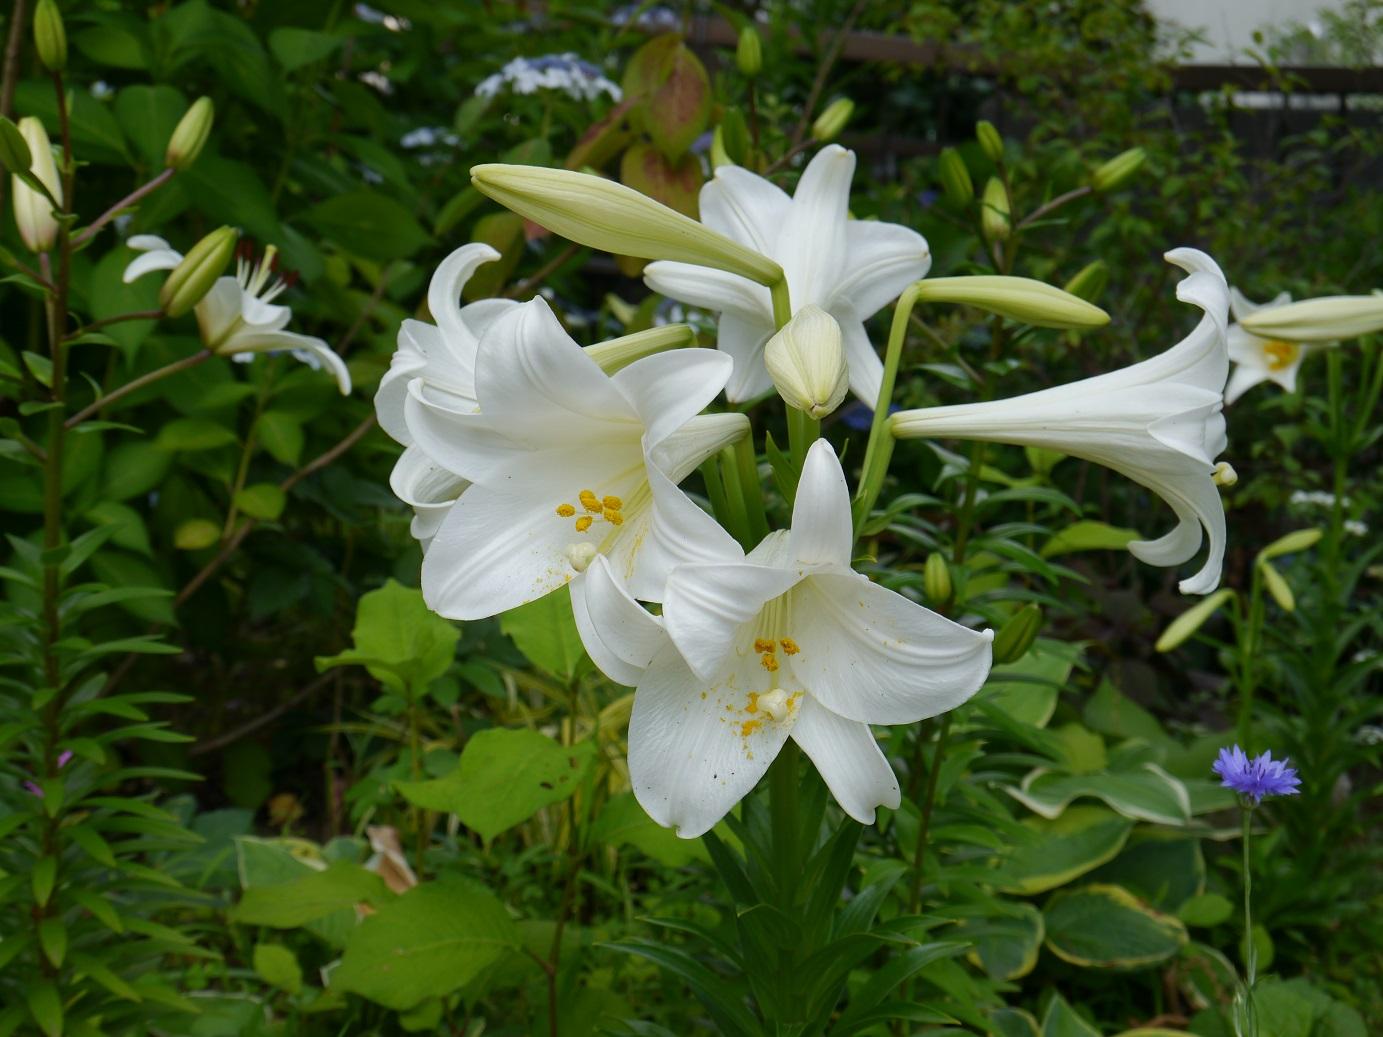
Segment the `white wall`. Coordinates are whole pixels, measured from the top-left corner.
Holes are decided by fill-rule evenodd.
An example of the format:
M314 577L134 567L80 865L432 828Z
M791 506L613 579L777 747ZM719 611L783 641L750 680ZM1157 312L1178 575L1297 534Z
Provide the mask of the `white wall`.
M1201 30L1206 42L1197 46L1191 60L1195 63L1215 64L1228 63L1248 63L1241 53L1243 48L1253 46L1252 34L1257 29L1288 22L1307 23L1321 8L1339 8L1338 0L1145 0L1149 10L1158 17L1188 28Z

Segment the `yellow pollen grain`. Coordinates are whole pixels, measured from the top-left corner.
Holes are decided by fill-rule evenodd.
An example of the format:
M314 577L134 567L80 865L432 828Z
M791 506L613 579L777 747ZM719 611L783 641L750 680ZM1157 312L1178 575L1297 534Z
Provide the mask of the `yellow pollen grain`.
M742 723L740 730L741 737L747 738L758 731L762 725L762 721L758 720L749 720Z
M611 495L607 495L602 498L602 503L605 509L617 511L622 510L623 504L621 497Z
M771 653L764 653L761 657L761 664L766 671L771 672L776 672L779 668L779 664L775 656Z
M775 651L774 641L760 638L755 640L754 645L754 649L756 653L771 653Z
M749 702L745 709L746 713L752 714L758 712L758 707L757 702L760 694L756 692L748 692Z
M624 519L620 511L609 507L604 507L602 514L604 519L611 524L618 526L622 524Z
M571 505L567 503L562 503L557 506L556 510L556 514L561 517L566 518L573 516L575 513L575 508Z
M578 532L586 532L591 526L594 520L590 515L583 515L576 520L575 527Z
M585 509L593 513L601 513L603 506L592 490L584 489L579 492L579 498L580 502Z
M786 655L794 655L800 653L800 648L794 640L790 638L782 638L780 643Z

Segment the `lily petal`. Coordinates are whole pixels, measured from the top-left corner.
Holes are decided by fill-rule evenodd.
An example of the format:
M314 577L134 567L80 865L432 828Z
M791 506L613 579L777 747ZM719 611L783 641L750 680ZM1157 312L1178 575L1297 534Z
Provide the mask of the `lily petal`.
M869 339L863 322L853 316L843 318L834 314L840 327L849 370L851 392L855 397L873 408L877 402L882 383L883 364Z
M469 484L438 465L416 446L409 446L401 454L390 475L390 488L400 500L414 509L415 515L410 531L426 550L455 501Z
M647 356L622 369L612 376L613 383L624 395L631 410L638 415L644 426L644 449L651 451L675 431L701 412L719 393L732 372L733 362L729 356L711 349L692 348L675 350Z
M122 281L127 284L131 283L149 272L161 270L171 270L177 267L183 258L181 254L169 248L163 247L142 253L129 263L122 276ZM162 239L147 236L153 240L162 242ZM132 248L134 239L127 242Z
M648 264L644 271L644 282L653 291L692 306L733 314L749 321L772 322L771 296L768 289L736 274L674 261L660 260Z
M472 242L455 249L438 266L429 283L428 296L428 308L439 329L446 335L462 339L470 339L473 346L475 332L463 318L459 300L463 288L481 265L500 259L500 253L491 246L480 242ZM470 352L473 361L473 348L458 353Z
M652 461L662 469L673 483L678 483L711 455L745 437L751 431L747 415L736 413L697 414L648 453Z
M931 266L931 254L926 239L915 231L902 225L870 220L849 220L846 227L846 259L844 270L824 308L850 312L857 319L865 320L903 292L910 284L926 276Z
M809 757L825 781L833 796L847 814L863 824L874 824L877 805L895 809L900 803L900 790L896 777L867 725L845 719L833 713L810 696L805 696L791 736Z
M699 197L699 206L702 222L707 226L764 255L773 255L777 239L789 212L791 200L786 193L766 179L739 167L726 165L717 168L712 179L702 187Z
M616 577L604 556L597 556L584 573L571 582L571 599L577 628L587 652L597 667L610 679L629 687L636 687L653 658L669 641L660 620L638 604Z
M849 191L856 163L855 154L837 145L828 145L820 150L806 167L795 190L790 211L776 243L775 253L787 276L794 311L810 303L821 304L832 296L846 259Z
M663 611L665 627L692 670L703 680L713 679L722 667L744 625L757 617L767 602L784 594L799 581L799 575L789 570L744 562L683 565L673 570L667 582Z
M320 339L281 330L247 330L232 335L223 348L239 353L251 353L302 350L316 357L334 376L342 395L350 395L352 382L344 360L330 348L327 343Z
M717 348L731 356L734 362L733 372L726 386L726 398L733 403L753 399L773 390L773 383L764 364L764 347L775 331L771 319L749 320L731 313L724 313L717 324Z
M795 499L789 536L793 558L798 562L814 566L833 566L849 570L854 539L849 494L842 468L832 446L825 439L819 439L808 449Z

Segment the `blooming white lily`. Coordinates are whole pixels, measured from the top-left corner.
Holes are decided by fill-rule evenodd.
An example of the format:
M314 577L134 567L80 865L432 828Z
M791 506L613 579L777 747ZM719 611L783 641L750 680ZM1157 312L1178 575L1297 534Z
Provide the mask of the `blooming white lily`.
M848 489L831 445L819 440L808 453L795 501L791 530L774 532L746 557L731 547L717 560L680 566L669 577L661 623L641 610L604 565L595 564L572 594L578 625L591 656L613 679L637 685L629 732L629 770L634 793L651 817L689 839L708 830L757 783L790 736L806 751L844 811L864 823L872 823L877 805L898 806L899 786L868 725L908 723L952 709L978 691L990 668L992 631L971 631L875 584L849 568L853 539Z
M1237 289L1230 288L1230 311L1235 320L1228 328L1227 337L1229 358L1236 363L1225 390L1225 403L1232 403L1249 389L1263 381L1273 381L1289 392L1294 391L1299 368L1308 353L1315 347L1302 343L1257 336L1238 323L1251 314L1280 307L1292 302L1290 293L1284 291L1267 303L1257 304L1244 297Z
M460 306L461 290L479 266L498 259L500 253L485 243L469 243L453 251L438 267L428 286L428 307L436 325L408 318L401 323L397 348L375 394L375 405L381 429L406 448L390 474L392 492L416 512L410 532L426 547L467 482L436 463L415 443L404 415L411 381L420 380L421 395L455 411L478 411L475 395L475 364L479 338L500 317L520 305L512 300L487 299Z
M822 148L805 169L792 198L762 177L736 166L721 166L700 192L700 211L703 224L778 262L785 273L794 311L813 304L828 312L840 326L848 359L851 392L872 407L877 401L883 367L867 336L863 322L929 271L931 256L924 237L901 225L848 218L849 190L856 162L854 153L835 144ZM759 396L773 388L763 357L765 345L776 329L769 290L741 276L680 262L657 261L647 266L644 279L653 290L686 303L720 312L718 347L735 358L735 368L726 392L734 402Z
M1216 466L1215 458L1226 446L1222 394L1228 367L1226 336L1229 296L1224 277L1212 258L1195 249L1178 249L1166 254L1167 260L1191 273L1177 285L1177 298L1205 310L1203 318L1187 337L1164 353L1115 372L1005 400L899 412L889 419L897 438L959 438L991 441L1056 450L1109 467L1157 493L1171 506L1180 522L1170 533L1156 540L1131 542L1128 549L1144 563L1167 566L1183 564L1201 548L1203 526L1209 538L1208 558L1200 571L1179 584L1183 593L1205 594L1215 589L1220 579L1227 531L1215 477L1228 478L1227 466Z
M540 297L501 315L479 339L475 369L475 394L481 410L448 408L417 379L410 381L405 420L417 446L442 469L473 483L447 512L423 562L422 588L429 606L448 618L471 619L496 615L567 584L599 555L606 555L639 599L660 600L668 571L679 563L717 556L732 542L727 532L674 485L706 457L747 433L748 419L738 414L699 415L723 386L732 366L729 358L707 349L684 349L645 357L609 376L566 332Z
M286 351L315 370L324 366L333 374L343 395L349 394L352 382L344 362L323 340L283 330L293 316L289 307L272 303L291 283L275 274L277 249L270 245L261 261L255 263L243 253L237 257L237 275L221 277L194 307L204 346L218 355L246 362L260 352ZM144 252L126 267L122 280L127 284L152 271L175 269L183 257L162 238L152 235L135 235L126 242L130 248Z

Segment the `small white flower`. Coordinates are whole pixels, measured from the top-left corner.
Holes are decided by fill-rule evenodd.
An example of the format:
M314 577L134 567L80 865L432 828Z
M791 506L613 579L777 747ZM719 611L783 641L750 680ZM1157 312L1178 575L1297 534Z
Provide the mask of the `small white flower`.
M1203 526L1211 545L1203 569L1179 585L1184 594L1207 594L1219 584L1226 541L1226 522L1214 476L1225 474L1214 459L1227 446L1222 399L1228 364L1225 335L1228 313L1228 287L1215 261L1196 249L1180 249L1167 253L1166 259L1191 273L1177 285L1177 297L1206 311L1194 331L1164 353L1121 370L1006 400L899 412L889 420L898 438L956 438L999 442L1055 450L1107 466L1157 493L1172 507L1179 521L1172 531L1156 541L1135 541L1127 546L1136 557L1149 564L1169 566L1185 563L1201 548Z
M1283 292L1269 302L1261 304L1252 303L1236 289L1230 288L1230 309L1235 321L1229 326L1227 337L1229 358L1236 363L1225 390L1225 403L1232 403L1249 389L1263 381L1273 381L1289 393L1295 391L1298 370L1308 353L1319 347L1301 343L1260 337L1249 332L1238 322L1250 314L1279 307L1291 302L1291 293Z
M194 309L204 346L216 354L243 361L261 352L287 352L315 367L324 367L332 373L343 396L351 391L351 378L343 360L321 339L283 330L292 318L291 308L273 303L292 281L276 275L277 248L270 245L262 259L255 263L244 249L237 255L235 276L221 276ZM126 242L129 247L142 253L127 266L122 279L127 284L152 271L174 269L184 258L163 239L153 235L135 235Z
M500 71L481 81L474 92L477 97L492 98L507 86L513 93L527 95L543 90L559 91L576 100L591 101L606 93L615 102L622 100L622 91L593 65L568 52L531 58L517 57L505 64Z
M856 163L855 154L835 144L823 148L806 167L792 198L764 178L737 166L721 165L700 192L701 222L779 264L786 275L793 312L814 304L831 315L840 326L848 359L851 392L872 407L877 401L883 367L866 334L864 321L927 273L932 259L924 237L898 224L848 219L850 185ZM774 388L764 362L764 347L776 329L769 290L738 275L681 262L662 260L648 264L644 280L655 292L720 313L718 347L734 357L735 369L726 391L730 401L747 401Z
M1353 536L1363 537L1368 535L1369 529L1368 525L1360 520L1350 519L1343 522L1342 527L1345 532Z

